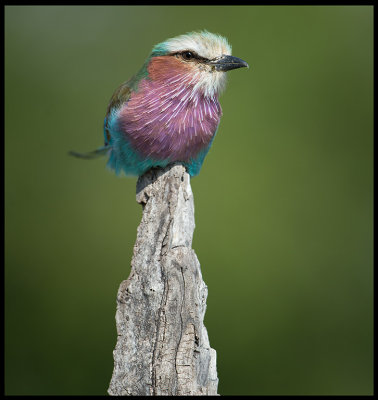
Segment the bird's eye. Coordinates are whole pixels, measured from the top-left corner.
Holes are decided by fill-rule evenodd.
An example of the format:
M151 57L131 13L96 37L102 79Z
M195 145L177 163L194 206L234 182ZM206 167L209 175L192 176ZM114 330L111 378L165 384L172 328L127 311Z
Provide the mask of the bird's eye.
M193 53L189 51L186 51L182 53L182 57L186 60L190 60L194 58L194 54Z

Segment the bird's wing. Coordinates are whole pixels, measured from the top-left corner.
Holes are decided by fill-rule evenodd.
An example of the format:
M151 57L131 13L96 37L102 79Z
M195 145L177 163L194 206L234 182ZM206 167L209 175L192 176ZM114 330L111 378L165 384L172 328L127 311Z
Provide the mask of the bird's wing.
M108 130L109 117L113 110L117 109L123 104L129 100L132 91L131 86L133 82L133 79L130 80L123 83L116 89L111 98L108 105L106 113L104 125L105 135L105 146L109 144L110 138L110 134Z
M106 114L106 118L107 118L113 109L117 108L122 104L128 101L130 97L131 93L131 80L128 81L123 83L116 89L111 98L108 105Z
M134 80L130 80L125 82L118 87L113 94L111 98L107 108L106 115L104 123L104 127L105 145L93 151L85 153L79 153L74 151L70 151L69 154L76 157L85 159L89 159L96 158L100 156L105 155L109 152L110 148L109 144L111 137L108 129L109 117L113 110L118 109L121 105L129 100L131 93L131 86Z

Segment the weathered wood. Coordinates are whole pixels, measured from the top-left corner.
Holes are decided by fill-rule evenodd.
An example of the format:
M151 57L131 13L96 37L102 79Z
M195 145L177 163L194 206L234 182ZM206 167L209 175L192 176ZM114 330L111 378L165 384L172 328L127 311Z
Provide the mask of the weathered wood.
M137 233L129 278L121 283L118 293L116 319L118 338L114 353L114 369L108 392L111 395L217 395L218 379L216 369L216 351L210 347L207 331L203 323L206 306L207 288L203 281L199 263L195 253L191 247L194 228L194 205L189 176L182 165L175 164L163 169L152 169L137 181L137 200L143 207L143 215Z

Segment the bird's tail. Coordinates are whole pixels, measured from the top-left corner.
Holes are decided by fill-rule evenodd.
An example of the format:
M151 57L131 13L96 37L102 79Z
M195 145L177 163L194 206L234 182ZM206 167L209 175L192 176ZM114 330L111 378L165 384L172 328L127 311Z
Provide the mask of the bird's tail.
M105 155L111 150L111 146L103 146L93 151L85 153L80 153L73 151L69 151L69 155L73 155L72 156L84 159L91 159L99 157Z

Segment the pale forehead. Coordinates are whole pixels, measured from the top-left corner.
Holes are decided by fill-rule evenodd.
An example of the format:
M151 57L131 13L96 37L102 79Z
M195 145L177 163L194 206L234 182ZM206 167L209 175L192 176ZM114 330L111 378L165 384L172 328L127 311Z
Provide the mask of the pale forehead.
M190 50L194 51L201 56L210 59L217 57L223 54L227 55L231 55L231 47L226 38L209 32L197 32L179 36L168 40L165 43L166 48L169 52L173 52L185 50Z

